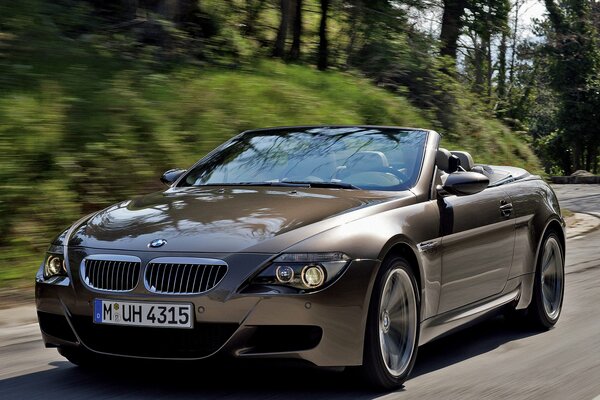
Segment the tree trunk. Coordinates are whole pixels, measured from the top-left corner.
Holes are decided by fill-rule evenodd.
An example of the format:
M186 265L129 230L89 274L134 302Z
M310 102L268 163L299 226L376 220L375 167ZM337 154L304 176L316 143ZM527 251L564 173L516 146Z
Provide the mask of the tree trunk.
M512 90L514 83L515 71L516 55L518 35L519 17L520 9L523 3L520 2L520 0L515 0L515 13L513 23L511 43L511 56L509 78L509 96Z
M280 18L280 22L274 47L273 52L273 56L282 58L285 54L285 46L287 37L290 14L291 9L290 4L290 0L280 0L280 9L281 13Z
M585 163L585 170L591 172L593 168L592 165L592 150L589 143L587 143L586 146L586 150Z
M488 104L491 100L492 94L492 89L493 67L492 55L491 42L491 37L488 35L485 42L486 59L487 85L487 100Z
M328 12L330 0L320 0L321 12L321 19L319 29L319 44L317 58L317 65L318 69L322 71L327 69L328 67L329 49L327 33L327 26Z
M256 22L260 13L264 7L265 3L265 0L246 0L245 17L243 27L241 31L244 36L254 36L256 32Z
M350 11L348 19L349 27L349 40L345 51L346 55L345 68L347 68L350 64L352 59L357 38L360 21L360 16L362 12L359 8L361 3L357 2L352 7Z
M177 23L184 23L193 19L195 14L199 9L198 2L194 0L161 0L154 2L146 1L143 1L149 9L153 10L159 14L159 15L168 20ZM151 4L155 4L154 8Z
M300 58L301 48L302 26L302 12L303 0L295 0L295 9L293 17L293 38L289 56L289 60L297 60Z
M465 0L443 0L444 7L440 37L441 45L440 55L450 57L456 61L458 41L460 36L462 25L462 18L465 12Z
M497 94L500 101L504 100L506 96L506 56L508 36L506 30L503 30L499 47L498 62L498 73Z
M582 147L580 142L579 140L575 143L574 147L573 160L573 166L575 171L583 169L582 168L582 157L583 159L582 151Z
M484 58L484 48L483 39L480 43L478 40L478 36L475 36L473 41L475 54L473 59L475 74L475 80L474 89L476 94L482 95L484 91L484 86L483 88L484 80L484 72L483 68Z
M562 155L561 162L564 175L568 176L572 174L573 170L572 169L572 161L569 152L566 151L562 153Z
M518 103L516 107L511 108L512 111L511 116L514 119L520 119L523 117L520 115L515 115L515 110L521 111L525 109L526 105L531 93L533 86L534 88L536 78L540 68L540 64L539 60L535 59L534 60L533 70L530 76L530 80L524 86L525 88L523 94L520 98Z

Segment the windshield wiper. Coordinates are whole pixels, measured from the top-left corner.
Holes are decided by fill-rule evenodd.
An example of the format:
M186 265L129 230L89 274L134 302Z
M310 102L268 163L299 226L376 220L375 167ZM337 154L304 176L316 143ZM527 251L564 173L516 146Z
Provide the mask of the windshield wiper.
M324 182L306 181L285 181L281 183L284 183L302 185L308 185L309 187L322 188L330 188L353 189L360 189L360 188L351 184L342 182L330 182L322 181Z

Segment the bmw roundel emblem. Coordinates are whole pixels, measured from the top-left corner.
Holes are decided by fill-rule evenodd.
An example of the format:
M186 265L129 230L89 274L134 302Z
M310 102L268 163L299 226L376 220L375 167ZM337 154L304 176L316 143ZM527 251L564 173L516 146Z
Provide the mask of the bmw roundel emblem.
M152 241L148 244L149 249L150 248L157 248L161 247L167 243L168 242L164 239L156 239Z

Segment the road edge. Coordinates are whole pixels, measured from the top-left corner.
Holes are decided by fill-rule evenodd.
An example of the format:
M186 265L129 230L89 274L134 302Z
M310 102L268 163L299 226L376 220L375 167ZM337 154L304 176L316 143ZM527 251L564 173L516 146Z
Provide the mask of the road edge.
M567 239L578 239L595 231L600 229L600 213L592 213L578 212L573 215L579 220L573 228L567 229L566 236Z

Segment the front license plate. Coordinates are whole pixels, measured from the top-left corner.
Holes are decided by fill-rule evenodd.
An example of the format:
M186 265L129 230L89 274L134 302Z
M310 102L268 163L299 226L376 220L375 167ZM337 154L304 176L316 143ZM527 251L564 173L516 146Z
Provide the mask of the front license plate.
M193 328L192 308L192 304L132 302L126 301L94 299L94 323L103 324L138 326L145 326L171 328Z

